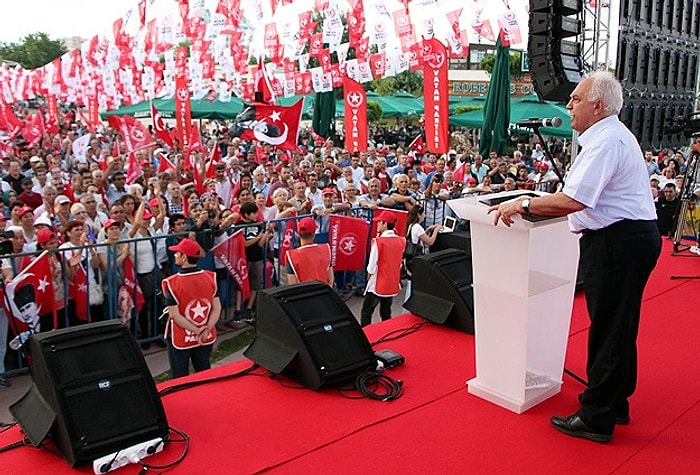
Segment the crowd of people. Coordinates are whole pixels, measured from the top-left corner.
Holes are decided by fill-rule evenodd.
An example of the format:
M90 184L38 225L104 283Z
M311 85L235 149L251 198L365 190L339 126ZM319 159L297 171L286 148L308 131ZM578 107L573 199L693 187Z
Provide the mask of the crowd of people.
M369 218L379 207L409 211L412 221L406 239L426 253L449 210L444 201L458 197L514 189L555 191L567 169L570 144L553 138L549 146L554 152L553 163L538 142L517 147L511 155L481 157L470 136L457 129L450 134L453 147L447 154L419 153L399 143L371 143L367 151L352 153L330 140L301 134L297 150L287 151L229 136L224 125L212 123L203 129L207 149L219 148L221 159L210 165L207 153L196 153L195 166L187 167L183 151L164 147L136 152L137 172L129 168L119 133L110 127L92 135L85 154L73 153L74 140L90 133L80 121L68 115L59 134L45 136L40 144L27 144L18 139L4 148L2 163L0 230L8 243L2 265L4 282L8 283L40 252L49 249L57 315L45 309L38 319L40 331L117 317L131 324L135 335L146 349L151 343L162 345L163 325L158 317L165 304L160 282L181 270L173 250L185 237L200 245L199 268L215 272L222 311L216 329L238 328L255 320L255 293L267 286L294 282L294 269L277 262L286 218L312 217L316 226L311 236L301 237L303 244L327 233L331 214L351 212ZM243 226L251 295L245 302L222 262L215 259L210 249L227 238L237 228ZM665 184L677 182L677 173L683 173L687 160L682 153L667 149L648 163L652 186L656 177L666 201ZM325 268L326 280L343 298L366 295L368 287L367 268L354 272L334 272ZM87 287L87 318L76 317L79 297L68 291L73 280L82 273ZM145 300L134 313L135 299L128 282L131 268ZM7 318L0 318L0 341L7 341ZM667 223L663 210L671 207L659 198L659 223ZM370 321L371 301L363 313L363 324ZM386 318L386 303L382 302L381 318ZM385 131L381 137L403 137Z

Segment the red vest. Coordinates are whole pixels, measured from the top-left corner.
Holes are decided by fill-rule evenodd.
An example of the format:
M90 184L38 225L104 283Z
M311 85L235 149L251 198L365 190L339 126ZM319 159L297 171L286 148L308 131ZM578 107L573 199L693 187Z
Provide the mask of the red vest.
M196 272L184 274L176 274L163 280L162 284L163 292L170 291L177 303L178 310L180 314L198 327L202 327L206 325L209 319L213 302L217 289L216 278L213 272L202 270ZM204 343L200 344L198 335L175 324L171 318L168 323L171 335L173 346L178 349L185 349L203 345L213 344L216 339L216 329L212 328L210 335Z
M289 251L287 255L291 266L299 282L304 282L316 280L329 284L328 273L328 269L331 264L331 247L327 244L313 244L297 248Z
M401 267L406 241L404 237L398 236L381 236L375 239L377 247L378 253L377 278L375 288L375 294L379 296L393 296L399 293L400 287L400 281Z

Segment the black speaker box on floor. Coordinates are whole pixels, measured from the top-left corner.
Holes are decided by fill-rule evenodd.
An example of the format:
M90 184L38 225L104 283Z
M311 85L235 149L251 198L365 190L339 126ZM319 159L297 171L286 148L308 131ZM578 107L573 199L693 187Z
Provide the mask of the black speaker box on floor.
M456 249L448 249L415 258L412 263L412 273L411 294L404 307L413 313L433 322L446 325L469 334L474 334L472 270L471 258L466 252Z
M119 321L114 320L32 335L30 341L32 386L27 394L9 408L34 446L38 446L48 434L71 466L90 461L136 444L156 438L167 438L169 430L164 410L152 377L141 353L127 327Z
M359 324L347 306L331 287L319 282L308 282L262 291L257 296L257 319L255 340L243 354L263 367L276 374L282 373L306 387L313 389L354 378L366 369L377 364L371 347Z

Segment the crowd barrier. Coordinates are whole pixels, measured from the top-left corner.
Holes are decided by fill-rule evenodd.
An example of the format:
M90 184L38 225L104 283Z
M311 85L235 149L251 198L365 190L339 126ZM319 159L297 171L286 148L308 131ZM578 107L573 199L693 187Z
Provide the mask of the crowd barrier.
M187 236L189 232L179 234L170 234L122 240L113 244L101 243L49 251L56 254L91 249L107 255L107 270L99 272L95 283L87 279L84 305L88 308L87 318L83 321L77 319L74 313L77 303L68 297L69 282L67 276L65 259L61 259L61 278L64 290L64 307L56 312L56 318L41 319L52 323L42 327L41 331L49 331L54 328L54 319L60 329L87 322L120 318L128 325L137 343L143 345L162 340L165 323L161 317L164 307L161 286L162 279L174 273L172 253L163 253L167 246L166 241L178 236ZM263 260L270 263L273 271L265 273L264 288L283 284L284 270L278 258L286 223L304 216L272 220L265 223L276 228L272 242L277 244L263 247ZM209 250L205 248L208 256L200 260L200 267L216 271L223 311L235 304L233 279L222 265L218 264ZM144 303L139 313L133 303L138 301L137 288L125 286L123 263L117 263L117 246L124 243L132 245L134 276L143 292ZM446 215L454 215L444 201L435 199L423 199L423 204L426 210L425 226L442 223ZM152 270L138 274L136 263L139 259L140 245L145 242L156 263ZM22 350L17 350L15 360L9 364L6 356L6 367L11 366L0 377L27 370ZM203 241L206 235L223 231L230 234L249 226L260 225L256 224L241 224L227 228L197 231L198 240ZM365 284L364 279L353 280L364 272L346 271L335 279L343 286L354 281L361 288ZM373 210L364 208L353 208L341 213L359 217L371 221L374 214ZM38 256L40 253L5 255L15 270L20 259ZM102 291L102 303L90 303L90 295L96 295L95 289ZM328 233L317 233L316 242L328 242ZM131 306L126 315L122 307L120 317L120 307L126 300ZM13 329L10 325L8 341L14 337ZM11 306L5 301L5 313ZM8 320L12 322L13 316L8 315ZM169 259L161 259L164 254ZM126 299L126 292L130 298Z

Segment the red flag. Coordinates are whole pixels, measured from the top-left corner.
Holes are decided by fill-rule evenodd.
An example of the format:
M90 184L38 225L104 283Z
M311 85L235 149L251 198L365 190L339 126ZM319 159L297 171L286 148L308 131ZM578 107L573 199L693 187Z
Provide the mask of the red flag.
M289 107L256 103L246 106L237 116L229 133L247 140L255 140L276 146L281 149L292 150L296 149L302 110L303 100L299 100L293 105Z
M332 263L334 270L341 271L355 271L360 270L364 267L367 249L368 235L370 228L370 223L366 220L354 217L333 214L330 218L329 233L329 242L331 249Z
M255 75L255 101L264 103L265 104L276 104L276 99L272 85L263 62L262 58L259 58L257 69Z
M427 149L434 153L447 153L449 146L449 125L448 120L449 116L448 101L448 60L445 46L438 39L432 38L423 42L424 52L423 56L424 64L424 82L425 86L424 95L426 142Z
M345 112L345 146L351 154L353 153L367 150L368 142L367 108L366 93L362 85L358 82L344 75L343 80Z
M173 142L171 137L166 128L163 120L158 110L157 110L155 106L151 101L150 108L151 108L152 126L156 137L163 141L168 147L173 148Z
M145 149L156 145L147 128L142 123L130 116L126 115L121 117L113 116L108 116L107 120L110 125L121 132L122 137L124 141L127 152L133 152Z
M124 285L132 296L132 298L136 304L136 312L139 313L145 302L145 298L139 285L133 265L129 257L124 260Z
M250 296L250 288L248 276L247 262L245 254L245 240L243 236L243 231L239 230L228 238L211 249L213 254L224 266L235 281L237 285L241 290L243 301L247 300Z
M418 135L408 146L409 150L415 153L415 154L424 155L425 153L425 146L424 141L422 135Z
M5 286L7 298L3 299L3 303L10 306L7 315L12 315L16 318L9 319L11 327L17 335L28 330L35 332L40 331L39 324L39 316L54 310L54 293L48 252L44 251L40 256L32 261Z
M142 172L136 158L135 154L132 151L128 156L127 172L126 181L127 184L132 184L142 173Z
M8 104L0 95L0 115L2 118L7 132L10 138L14 138L22 129L24 125L22 121L17 118L10 104Z
M286 226L284 231L280 248L279 260L281 266L287 266L287 254L292 248L293 238L296 231L296 219L291 219L284 222ZM296 212L289 216L292 217L296 217Z
M466 162L459 161L459 163L453 173L453 180L456 184L458 182L464 184L465 174L464 163Z
M89 299L87 285L88 285L87 276L83 267L82 264L77 266L75 275L72 281L70 282L68 292L68 297L75 302L75 317L87 322L89 314Z
M99 107L98 100L96 96L90 96L88 99L88 117L87 121L88 127L91 132L96 132L102 128L102 124L100 120L99 111Z
M221 158L220 147L215 143L211 151L209 161L206 170L205 174L205 178L209 178L213 179L216 178L215 165L221 162Z
M59 133L58 116L59 118L58 111L57 100L55 95L49 95L47 98L47 108L48 118L46 126L46 132L53 134Z
M191 130L191 106L186 64L186 48L182 47L177 50L176 56L179 62L183 63L178 69L175 82L175 113L177 136L181 150L186 150L189 137L189 133Z
M117 157L121 155L120 147L118 138L115 137L115 139L113 143L112 151L111 153L112 157Z
M157 173L159 174L165 171L170 170L176 170L176 168L174 164L169 160L165 154L160 153L157 157L159 161L159 165Z
M24 138L29 144L34 145L40 142L43 137L44 133L44 123L42 114L40 112L30 116L27 120L23 129L22 130L22 134Z
M390 209L384 208L376 208L374 211L374 216L378 216L381 212L388 212L394 215L397 219L394 229L395 233L400 236L405 236L407 219L408 212L403 210ZM371 226L370 237L377 237L377 220L372 220Z

